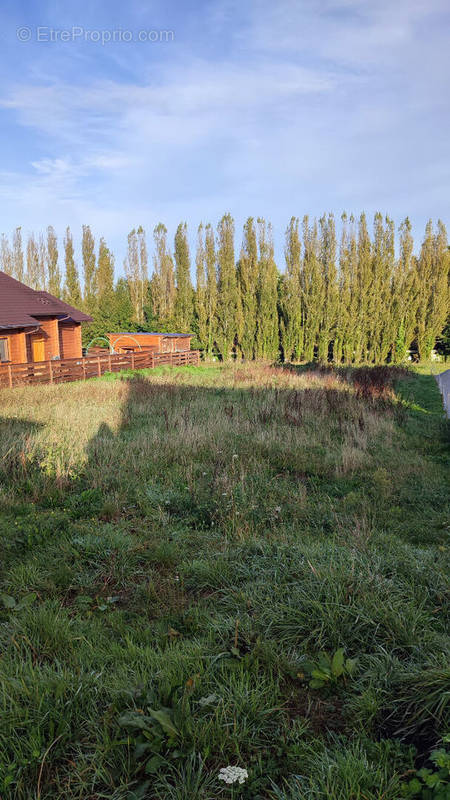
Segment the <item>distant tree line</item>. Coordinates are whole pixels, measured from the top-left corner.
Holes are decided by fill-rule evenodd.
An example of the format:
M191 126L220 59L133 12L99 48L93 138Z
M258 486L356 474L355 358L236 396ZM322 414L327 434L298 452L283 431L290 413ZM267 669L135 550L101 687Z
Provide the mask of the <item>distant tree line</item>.
M412 346L421 359L428 359L437 342L448 348L450 251L444 224L428 222L419 252L415 253L410 221L407 217L399 227L396 241L394 221L376 212L371 233L364 213L358 219L342 214L339 241L332 213L315 220L291 218L285 234L285 270L280 273L275 262L272 227L265 219L249 217L244 225L241 246L236 256L234 219L225 213L215 231L210 224L199 224L194 266L191 259L186 222L177 227L172 251L166 227L160 222L153 230L154 247L150 272L145 230L140 227L129 232L123 277L115 280L114 256L102 237L96 245L90 226L83 224L81 247L81 276L75 260L72 232L67 227L60 252L55 231L51 225L44 234L29 235L25 243L18 227L10 238L3 234L0 244L0 268L35 289L44 289L92 315L95 321L84 332L86 341L110 331L125 330L192 331L205 354L222 358L306 360L341 363L401 363Z

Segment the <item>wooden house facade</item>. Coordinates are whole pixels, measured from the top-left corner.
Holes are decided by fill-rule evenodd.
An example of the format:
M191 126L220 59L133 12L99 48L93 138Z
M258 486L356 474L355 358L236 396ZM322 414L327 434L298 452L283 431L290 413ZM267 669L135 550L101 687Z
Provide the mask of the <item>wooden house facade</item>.
M92 318L44 291L36 291L6 274L0 271L0 363L21 364L71 358L82 357L81 323L92 321Z
M115 352L122 353L124 352L151 351L163 353L174 352L184 352L190 350L191 344L192 334L144 332L120 332L118 333L109 333L108 336L111 348Z

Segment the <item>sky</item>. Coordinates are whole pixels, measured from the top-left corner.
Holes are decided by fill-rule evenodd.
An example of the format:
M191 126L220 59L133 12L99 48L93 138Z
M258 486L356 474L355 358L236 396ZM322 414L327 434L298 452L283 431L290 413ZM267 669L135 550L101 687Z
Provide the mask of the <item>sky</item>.
M164 2L93 0L89 3L3 0L0 11L0 191L1 213L0 232L9 233L20 224L25 234L53 225L61 237L68 224L79 242L82 224L90 224L97 239L102 235L116 255L117 274L121 273L128 231L142 224L147 232L150 252L153 227L162 220L173 237L178 222L187 221L193 247L199 222L216 222L228 210L236 220L236 250L240 247L242 226L247 216L263 216L273 223L277 259L282 269L284 232L291 216L366 212L370 218L378 209L399 223L408 214L419 244L428 217L449 223L450 143L450 4L445 0L170 0Z

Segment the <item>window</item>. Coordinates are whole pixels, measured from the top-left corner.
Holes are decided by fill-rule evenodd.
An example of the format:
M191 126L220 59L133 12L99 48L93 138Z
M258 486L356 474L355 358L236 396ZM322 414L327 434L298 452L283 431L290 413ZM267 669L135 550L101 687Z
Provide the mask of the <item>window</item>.
M0 362L5 362L9 361L9 352L8 339L4 338L0 338Z

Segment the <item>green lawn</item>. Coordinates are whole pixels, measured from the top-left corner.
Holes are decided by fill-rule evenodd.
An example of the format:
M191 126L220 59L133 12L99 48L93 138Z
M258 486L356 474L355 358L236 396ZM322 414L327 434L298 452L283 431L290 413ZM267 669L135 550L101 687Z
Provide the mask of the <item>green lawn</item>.
M290 800L399 800L402 782L410 779L449 730L450 683L448 610L449 430L434 377L386 368L376 380L374 371L276 367L253 364L155 370L139 375L109 376L83 383L4 390L0 397L0 798L24 800L155 798L174 800L229 798ZM219 769L229 764L248 770L248 781L233 788L218 780Z

